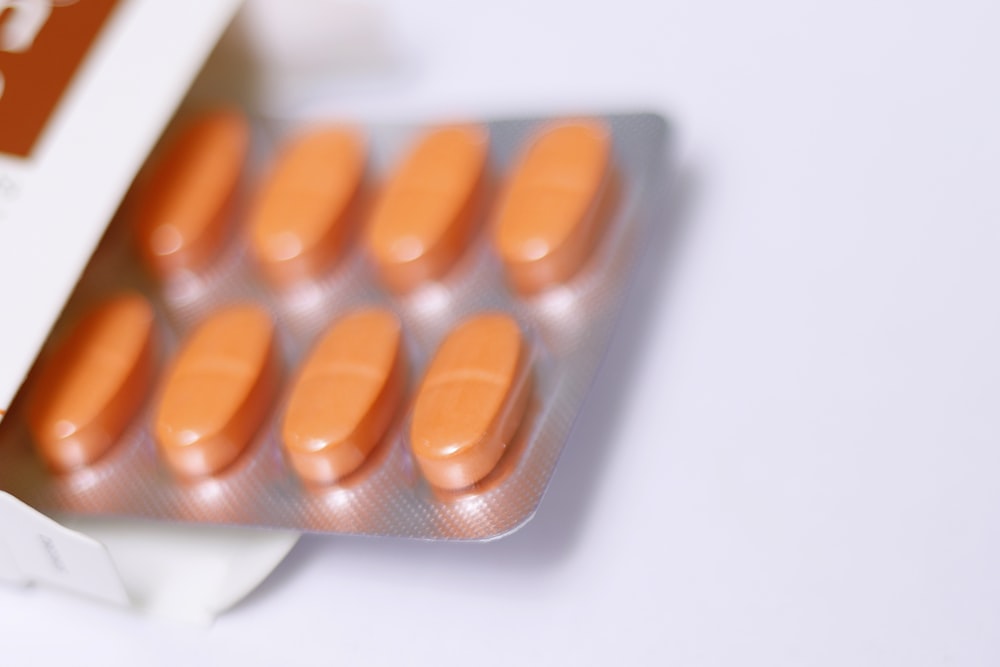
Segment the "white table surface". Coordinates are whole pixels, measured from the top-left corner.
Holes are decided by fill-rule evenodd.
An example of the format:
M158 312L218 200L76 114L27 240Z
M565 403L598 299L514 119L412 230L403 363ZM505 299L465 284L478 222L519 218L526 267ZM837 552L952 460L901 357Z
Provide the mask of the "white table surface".
M344 87L341 109L434 115L459 111L494 115L578 108L659 109L677 124L680 177L668 229L657 237L603 375L534 522L512 537L490 544L445 544L376 539L306 537L263 588L208 629L163 623L47 590L0 589L1 663L131 665L152 651L162 664L525 665L1000 665L1000 335L1000 95L998 83L1000 5L993 2L758 1L462 2L395 0L373 5L407 65L381 85Z

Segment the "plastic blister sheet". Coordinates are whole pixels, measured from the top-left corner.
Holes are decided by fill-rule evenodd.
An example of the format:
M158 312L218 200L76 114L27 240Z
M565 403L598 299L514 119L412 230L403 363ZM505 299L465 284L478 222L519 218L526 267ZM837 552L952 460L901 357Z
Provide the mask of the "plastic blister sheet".
M184 337L197 323L222 305L250 301L267 307L278 325L283 371L279 398L251 445L235 464L215 476L193 480L179 479L161 460L152 437L151 412L159 391L154 389L141 412L112 451L85 469L58 475L47 471L35 454L21 416L21 395L0 428L0 487L44 512L143 517L178 521L282 527L314 532L402 536L414 538L484 540L502 536L522 526L535 512L586 397L615 328L618 310L630 289L643 289L630 281L650 225L665 224L667 125L652 113L602 116L613 137L613 197L596 250L573 280L533 296L520 296L508 287L501 264L492 251L487 230L494 197L531 135L559 118L530 118L484 122L490 133L489 172L493 194L482 209L477 234L458 264L443 279L401 296L385 291L354 240L334 268L319 279L278 290L271 287L249 259L240 203L235 206L230 244L208 271L158 282L143 269L130 243L128 202L109 229L52 334L54 340L89 306L124 289L138 290L155 306L158 324L158 367L160 374ZM421 476L405 439L415 388L441 339L461 320L484 311L506 311L518 320L532 347L531 380L534 386L527 414L494 471L475 486L457 493L434 490ZM288 464L279 441L280 419L296 368L329 324L356 308L383 305L401 318L409 364L407 398L385 437L357 471L329 486L303 484ZM387 171L425 125L361 126L370 150L366 187L375 194ZM282 140L297 129L295 124L261 120L254 125L254 157L238 201L243 202Z

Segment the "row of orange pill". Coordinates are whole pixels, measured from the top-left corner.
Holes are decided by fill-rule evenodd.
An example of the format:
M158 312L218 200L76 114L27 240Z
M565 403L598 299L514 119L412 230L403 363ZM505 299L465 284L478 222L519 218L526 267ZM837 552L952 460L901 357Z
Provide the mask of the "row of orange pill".
M200 324L184 342L165 375L154 409L153 431L160 453L172 469L185 476L209 475L221 471L237 459L258 432L280 389L275 328L267 312L255 305L236 305L220 310ZM439 347L417 391L409 427L411 450L427 481L440 489L460 489L480 481L495 467L523 417L530 392L528 347L516 321L504 313L485 313L470 318L453 329ZM321 337L303 363L292 386L282 418L281 441L291 465L303 479L328 484L356 470L386 433L405 398L407 368L400 321L388 310L373 308L355 312L335 322ZM106 301L85 315L42 366L28 399L27 424L41 456L50 467L63 471L89 465L108 451L134 419L155 377L155 316L148 302L137 294L126 294Z
M492 242L515 289L531 293L568 280L582 267L599 237L600 209L611 173L611 141L608 129L595 121L554 125L537 134L506 179L504 191L492 213ZM363 244L383 283L398 293L442 277L457 261L474 235L487 179L488 132L478 125L437 129L421 137L390 174L364 224ZM366 153L362 137L350 127L323 127L302 134L286 145L251 201L247 215L251 252L266 275L280 285L322 274L340 257L355 221L364 184ZM212 111L192 121L169 146L137 192L137 236L141 254L153 271L164 276L182 270L197 270L212 262L224 241L226 224L250 147L248 120L235 111Z

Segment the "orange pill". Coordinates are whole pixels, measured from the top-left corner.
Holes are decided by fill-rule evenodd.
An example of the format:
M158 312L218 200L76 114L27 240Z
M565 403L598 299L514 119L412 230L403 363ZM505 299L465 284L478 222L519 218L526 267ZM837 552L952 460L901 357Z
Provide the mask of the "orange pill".
M264 419L275 396L278 372L275 357L276 342L274 326L266 311L256 306L239 305L226 308L212 315L197 328L183 345L165 379L155 418L155 436L165 460L179 473L190 476L213 474L231 464L246 447Z
M366 309L347 316L332 326L315 347L304 364L291 394L282 428L282 438L291 463L300 476L314 482L329 483L357 469L384 435L403 396L406 372L400 322L391 312L381 309Z
M495 467L523 418L530 393L530 375L527 368L528 349L516 321L506 314L491 313L473 317L454 329L440 346L426 373L417 395L410 428L410 440L414 456L425 477L435 487L452 490L468 487L482 479Z
M169 145L161 159L155 163L137 192L135 208L136 224L136 238L141 256L153 272L162 275L181 270L195 270L204 266L218 251L225 238L227 216L238 185L249 146L249 126L243 115L230 109L204 113L189 123Z
M145 299L135 294L126 294L104 302L84 317L44 364L31 393L27 409L27 423L41 457L54 470L68 470L84 466L96 460L116 442L143 402L151 381L153 362L154 317L152 309Z
M534 140L514 169L504 196L499 205L493 232L494 246L506 268L508 278L517 290L529 293L566 281L577 272L589 256L599 235L601 204L610 181L611 139L608 129L596 122L560 125L544 132Z
M351 221L352 205L356 200L364 172L365 152L362 140L355 131L344 128L323 128L303 134L286 147L266 181L250 212L251 249L256 259L270 279L277 283L287 283L304 278L314 278L330 265L340 253L347 237Z
M399 166L386 185L369 222L366 241L368 250L384 283L396 291L407 291L421 283L442 277L463 252L474 231L476 209L483 187L489 135L478 125L439 129L424 136Z

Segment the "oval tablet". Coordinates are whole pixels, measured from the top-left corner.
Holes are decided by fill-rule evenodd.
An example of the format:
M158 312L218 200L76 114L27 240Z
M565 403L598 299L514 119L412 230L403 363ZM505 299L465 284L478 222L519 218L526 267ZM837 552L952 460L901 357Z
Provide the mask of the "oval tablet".
M42 367L37 384L33 386L27 409L27 423L40 455L49 466L57 470L67 470L87 465L97 459L116 442L143 402L152 378L154 313L146 300L136 294L126 294L112 299L98 306L80 321Z
M548 130L535 139L514 169L505 194L499 205L493 236L494 245L515 288L523 292L534 292L569 279L578 271L590 254L599 234L599 209L610 174L611 146L610 132L604 126L594 123L565 124Z
M474 228L476 208L483 185L489 138L484 128L470 126L439 129L426 135L403 161L385 186L368 225L366 241L368 250L383 281L395 291L407 291L422 282L441 278L465 250Z
M228 109L204 113L189 123L169 145L160 160L153 165L137 195L135 211L136 221L136 237L141 256L155 274L168 274L180 270L194 270L202 267L216 254L224 240L227 215L238 184L249 146L249 125L242 114Z
M530 392L530 378L527 367L527 347L516 321L508 315L494 313L480 315L466 321L453 330L440 346L425 375L416 399L411 424L410 437L413 454L424 475L431 484L442 489L460 489L473 484L485 477L497 464L523 417Z
M291 394L282 428L282 439L292 465L302 478L327 484L356 470L383 436L403 396L405 377L405 361L399 320L389 311L381 309L366 309L347 316L330 328L315 347L304 364Z
M266 311L256 306L240 305L221 310L203 322L184 343L165 379L155 418L155 437L168 464L183 475L196 476L217 472L233 462L245 448L263 421L274 397L277 383L276 345L274 327Z
M339 254L349 232L351 206L355 201L362 180L365 159L363 142L355 131L344 128L324 128L309 132L297 138L285 149L262 188L250 213L251 248L256 259L271 280L278 283L287 283L298 279L315 277L331 264Z

